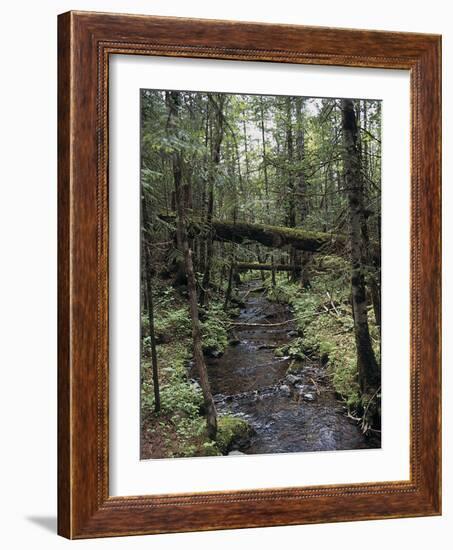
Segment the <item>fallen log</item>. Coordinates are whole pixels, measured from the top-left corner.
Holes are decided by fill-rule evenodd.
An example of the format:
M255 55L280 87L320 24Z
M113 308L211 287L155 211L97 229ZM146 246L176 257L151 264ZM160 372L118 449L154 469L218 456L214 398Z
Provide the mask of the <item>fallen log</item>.
M235 322L230 322L231 327L232 326L257 327L273 327L282 326L296 321L296 319L289 319L282 322L274 323L257 323Z
M292 271L293 269L291 265L278 264L274 264L252 263L239 262L235 264L235 268L239 271L253 270L272 271L273 268L276 271Z
M240 244L246 241L255 241L272 248L280 248L290 245L299 250L314 252L324 250L334 251L338 253L344 253L349 241L347 235L308 231L298 228L289 228L282 226L276 226L243 222L231 222L212 219L211 226L214 239L234 242ZM207 224L192 216L189 220L189 231L192 236L209 231ZM159 218L168 223L175 223L175 214L160 214Z

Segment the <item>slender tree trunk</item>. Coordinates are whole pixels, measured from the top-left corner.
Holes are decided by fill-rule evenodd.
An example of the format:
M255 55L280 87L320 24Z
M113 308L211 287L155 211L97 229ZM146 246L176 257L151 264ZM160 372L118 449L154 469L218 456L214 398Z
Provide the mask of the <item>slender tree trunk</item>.
M206 108L205 135L204 144L205 148L204 163L208 167L210 160L209 142L210 138L210 103L208 97ZM207 212L207 177L202 177L201 206L200 217L203 223L206 222ZM206 248L207 246L205 238L200 238L199 243L199 261L198 263L200 272L204 274L206 267ZM200 301L201 304L202 288L199 289Z
M224 311L227 311L232 292L233 280L234 282L235 265L234 246L235 245L231 244L230 255L230 264L228 274L228 278L227 289L225 295L224 307Z
M229 268L228 284L225 296L224 307L224 311L228 310L229 303L231 296L233 279L234 271L234 266L232 262Z
M262 146L262 158L264 174L266 205L267 223L270 222L269 185L266 150L265 128L264 113L263 98L260 97L261 126ZM276 284L275 274L275 271L276 270L272 269L272 275L271 279L272 285L274 288ZM271 257L271 261L272 267L274 264L274 256L272 252Z
M369 152L368 141L369 140L365 139L363 145L363 172L367 180L369 177ZM368 130L368 116L367 101L363 101L363 127L366 133Z
M373 308L375 319L376 324L380 330L381 324L381 301L380 282L377 278L377 275L372 274L369 279L370 289L372 298Z
M292 99L294 98L287 96L286 101L286 150L288 166L287 181L288 213L287 212L288 227L292 228L296 228L296 209L295 188L295 184L293 172L294 149L293 142L292 108ZM299 277L300 273L300 269L298 268L297 253L293 246L290 250L291 262L293 269L291 278L295 282Z
M365 268L366 251L364 249L365 236L363 235L364 219L363 196L363 185L360 168L360 159L357 144L357 124L353 101L349 99L343 99L341 103L342 107L343 152L344 158L345 182L347 190L349 207L351 252L351 279L352 299L359 382L362 394L370 394L378 388L380 373L373 349L369 332L364 268Z
M185 268L184 267L184 262L180 260L176 255L171 262L170 270L174 275L174 286L177 287L184 286L187 284ZM176 232L173 238L173 246L169 250L169 252L175 248L178 250L182 250L182 245L179 239L178 233ZM171 194L171 206L173 211L177 210L176 209L176 200L175 191L173 190Z
M247 185L249 181L249 175L250 171L249 166L248 145L247 127L245 118L243 118L243 122L244 142L244 153L246 169L245 174L245 178Z
M176 150L172 153L173 177L174 175L177 218L177 230L182 247L186 272L190 312L192 324L192 333L194 361L199 375L206 412L208 437L215 441L217 431L217 414L211 390L206 367L202 350L202 338L197 299L196 281L187 231L186 214L184 200L184 193L182 181L182 161L180 152ZM178 92L167 92L167 102L169 110L169 126L174 136L178 136L177 120L180 103L180 96Z
M287 178L288 184L287 183L288 195L288 227L294 228L296 225L296 214L294 177L292 169L292 164L294 157L293 137L292 118L292 97L286 97L286 137L287 159L289 167Z
M222 111L224 103L224 95L215 93L211 100L215 103L215 126L213 134L212 151L209 185L208 204L207 217L206 221L209 227L211 226L214 209L214 190L215 180L217 176L218 166L220 163L220 153L223 136L223 130L224 116ZM200 294L200 306L205 305L210 283L213 251L213 240L212 231L211 229L206 239L206 256L204 274L202 282Z
M257 243L256 247L256 251L257 259L260 264L263 263L262 257L261 257L259 245ZM265 280L265 275L263 271L262 272L261 270L260 275L262 282L266 281Z
M303 123L303 99L299 97L295 99L296 115L296 142L297 160L300 165L297 175L297 186L299 209L300 224L304 224L308 209L307 206L307 191L305 173L303 165L305 158L305 135Z
M373 261L373 258L369 258L368 261L369 266L368 281L370 289L375 320L376 324L380 330L381 324L381 307L380 274L380 262ZM368 139L362 139L363 143L362 148L362 160L363 164L362 168L366 183L370 177L369 166L369 152ZM366 137L368 130L368 116L367 101L363 101L363 127ZM362 230L368 235L368 229L366 227ZM366 218L364 219L365 225L368 226Z
M153 379L154 399L154 408L155 412L159 412L161 407L160 400L160 396L158 370L158 364L156 348L156 344L154 322L154 308L152 288L152 265L151 250L149 245L147 232L149 228L148 214L145 202L145 197L143 196L141 201L142 211L142 220L143 224L142 231L142 239L144 255L145 281L145 290L148 316L149 326L149 333L151 345L151 358Z
M322 200L324 208L324 220L323 231L326 232L328 231L328 220L329 208L328 204L329 190L329 178L330 176L328 166L325 171L324 178L324 190L323 188L324 194Z
M274 260L273 254L272 252L271 260L273 268L272 267L271 276L272 287L274 287L275 289L276 283L276 273L274 265L275 265Z
M308 211L307 188L305 173L305 169L303 165L305 158L305 137L303 117L303 98L298 97L295 101L296 111L296 142L297 160L301 165L297 175L297 187L299 207L300 225L304 225ZM295 252L296 274L304 288L308 288L310 284L308 273L308 268L311 255L306 252Z

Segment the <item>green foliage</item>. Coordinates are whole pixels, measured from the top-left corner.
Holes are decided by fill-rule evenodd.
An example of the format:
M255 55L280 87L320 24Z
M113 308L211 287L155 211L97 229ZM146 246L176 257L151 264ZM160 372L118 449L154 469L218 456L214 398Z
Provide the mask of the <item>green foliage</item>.
M291 283L286 279L284 279L282 275L278 274L277 279L278 284L274 287L269 279L265 281L265 285L267 289L267 295L270 301L274 301L278 303L287 303L292 304L299 294L299 290L298 286Z
M205 432L205 418L199 414L203 401L202 393L199 386L189 381L187 375L187 364L190 358L190 341L186 340L174 341L157 346L158 358L160 373L160 385L161 409L159 413L154 413L154 398L150 363L145 361L142 368L141 404L142 418L144 425L151 426L150 436L159 436L163 441L166 447L165 456L181 457L203 455L203 444L207 439Z
M303 352L304 346L303 338L297 337L288 344L280 347L275 350L275 356L280 357L289 356L294 359L305 359L305 353Z
M227 330L228 316L223 310L222 305L219 303L213 302L205 313L206 317L202 324L202 333L203 349L206 351L223 353L228 344L228 335Z
M172 335L172 337L187 337L191 331L191 323L187 306L182 307L167 311L162 317L157 317L155 321L155 326L156 334L161 335Z
M339 272L338 268L345 265L341 258L326 257L323 262L322 269L311 278L311 285L308 290L302 289L299 284L291 283L281 273L277 277L277 284L274 289L267 282L269 299L290 304L293 311L300 337L295 338L289 344L275 350L278 356L289 356L295 359L304 359L307 355L327 363L327 370L331 377L333 386L338 394L342 396L349 408L353 410L362 405L357 378L356 346L354 337L352 312L349 303L348 287L346 283L349 276L348 272ZM374 323L374 317L370 313L369 318L370 331L377 359L379 362L379 332Z
M206 420L201 414L203 398L200 386L190 380L188 364L192 356L191 325L187 307L178 296L175 290L168 288L159 292L156 308L155 330L158 337L167 336L163 343L157 345L160 386L161 409L159 413L154 413L154 395L150 359L145 354L142 365L141 404L142 423L146 428L147 437L160 440L164 455L169 457L214 456L219 455L246 433L244 421L228 417L219 419L219 429L220 445L208 439L206 432ZM223 352L227 345L227 335L228 317L219 302L212 301L207 309L202 311L203 323L202 322L203 348ZM149 329L147 316L142 316L142 333L146 334ZM149 337L145 336L142 341L144 349L149 347Z
M344 275L349 276L349 270L350 268L348 260L340 256L336 255L318 255L314 260L314 264L315 269L319 270L326 275L334 275L338 278L339 274L342 280L344 280ZM330 278L330 285L333 281Z
M198 410L201 403L201 396L192 385L188 383L186 376L186 365L190 358L188 342L183 341L181 342L173 342L163 345L157 346L159 368L161 375L161 408L163 413L178 411L186 415L193 416ZM146 415L152 412L154 408L154 398L150 360L145 360L142 364L142 376L143 380L141 397L142 401L142 413Z
M252 428L245 420L230 416L223 416L218 418L218 430L216 443L218 448L222 454L227 454L230 449L236 444L241 441L244 441L252 435Z
M192 326L187 304L181 304L170 297L167 290L167 295L161 296L161 302L155 317L155 330L156 338L165 340L174 339L187 339L191 337ZM228 316L223 310L223 306L221 302L212 301L207 309L201 311L201 316L204 320L201 323L203 345L203 349L206 351L223 353L228 343L228 335L227 331L228 321ZM143 338L142 342L144 353L149 355L150 345L150 339L148 335L149 329L149 320L147 315L142 315L141 325Z
M161 408L163 413L173 413L176 409L179 414L187 415L187 417L192 418L198 416L202 402L202 393L193 385L188 385L184 380L172 378L174 379L169 384L164 386L161 391Z

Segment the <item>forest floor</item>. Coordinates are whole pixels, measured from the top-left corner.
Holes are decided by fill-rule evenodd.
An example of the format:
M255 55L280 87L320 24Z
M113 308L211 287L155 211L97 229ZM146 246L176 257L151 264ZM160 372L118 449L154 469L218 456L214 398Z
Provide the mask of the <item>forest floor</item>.
M286 274L278 275L276 287L272 287L269 276L264 282L252 274L243 276L243 282L235 290L236 307L225 314L220 303L212 303L202 316L203 338L209 377L219 416L219 436L217 442L211 442L206 435L201 393L191 356L190 322L185 299L169 287L159 292L156 317L162 409L159 414L153 413L152 378L149 358L145 355L142 372L142 427L141 458L152 458L218 455L241 452L247 454L368 448L380 446L380 434L376 430L364 436L358 424L346 415L360 405L356 374L352 318L347 298L340 293L341 281L336 285L339 260L327 258L319 271L313 274L310 288L302 290L299 284L291 283ZM377 353L379 348L377 327L372 326L371 330Z

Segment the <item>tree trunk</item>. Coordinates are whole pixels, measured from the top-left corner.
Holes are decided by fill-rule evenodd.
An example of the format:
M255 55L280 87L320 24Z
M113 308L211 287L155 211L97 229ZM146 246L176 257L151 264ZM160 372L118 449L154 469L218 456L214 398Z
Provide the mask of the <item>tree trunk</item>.
M220 162L220 152L223 135L223 130L224 116L222 111L224 103L224 95L220 94L208 94L215 107L215 125L212 146L211 163L209 181L208 206L206 221L209 227L212 221L214 209L214 187L217 174L218 166ZM209 290L211 273L211 267L213 252L213 242L212 231L210 231L206 238L206 251L205 266L200 295L200 305L203 306L206 301L206 297Z
M375 319L376 324L380 330L381 324L381 301L380 282L374 274L369 277L369 281L371 294L372 298L373 308Z
M298 97L295 101L296 109L296 152L297 160L300 165L297 175L297 191L300 222L300 226L304 225L308 211L307 187L306 183L304 163L305 159L305 135L303 123L303 98ZM310 259L310 253L303 252L298 252L294 255L295 269L296 274L304 288L308 288L310 284L308 272L308 267Z
M256 244L256 252L258 263L261 264L262 262L261 254L260 253L260 249L258 244ZM260 274L262 282L266 281L265 280L265 275L264 271L261 271Z
M248 263L244 262L240 262L235 264L235 268L239 271L253 270L266 271L287 271L291 272L293 270L293 266L290 265L266 263L256 263L252 262Z
M282 248L290 245L299 250L304 250L308 252L322 252L326 254L334 254L345 255L349 246L349 237L344 234L334 234L310 231L298 228L290 228L283 226L275 226L242 222L222 221L214 218L211 223L213 231L213 238L221 241L225 240L241 244L247 241L255 241L272 248ZM200 230L200 220L192 216L189 221L189 231L197 234ZM160 214L159 217L166 222L175 222L175 214ZM376 243L370 243L372 257L379 255L379 249Z
M296 224L295 191L293 171L291 169L294 155L293 146L292 112L292 98L287 96L286 101L286 146L287 160L289 169L287 175L287 185L288 207L288 227L294 228Z
M231 262L230 263L228 274L228 278L227 289L225 295L224 307L224 311L227 311L229 304L230 299L231 297L232 289L234 278L235 267L234 256L234 252L232 247L230 258ZM230 246L233 247L233 245Z
M144 257L145 283L146 302L147 306L149 325L149 333L151 345L151 357L153 380L153 384L155 404L154 408L155 412L160 411L160 398L156 344L154 324L154 309L152 289L152 263L151 252L148 240L147 232L149 228L148 214L145 202L145 198L143 195L141 200L142 212L142 220L143 224L142 231L142 238Z
M266 199L266 205L267 223L270 219L269 188L269 184L267 164L266 142L265 135L264 107L263 103L263 99L260 95L261 129L262 145L262 158L264 174L265 193ZM272 277L271 279L272 285L274 288L276 284L275 273L275 269L272 269ZM272 253L271 257L271 261L272 267L274 264L274 258Z
M353 101L349 99L342 99L341 104L342 109L343 151L343 157L345 176L345 181L348 197L350 229L351 255L351 282L355 337L357 352L358 378L362 394L370 394L377 390L380 377L380 372L371 343L368 324L365 279L366 251L364 247L365 236L363 235L364 215L363 182L361 176L359 151L357 145L357 124Z
M194 360L199 376L204 399L207 421L207 432L210 439L215 440L217 432L217 414L211 391L205 362L202 350L202 339L198 308L196 282L192 259L192 252L189 247L189 241L188 237L182 180L182 160L180 152L175 149L172 154L172 161L177 213L177 230L182 247L186 272L190 312L192 324L192 332ZM174 136L178 136L177 120L180 103L180 96L178 92L167 92L166 96L169 110L169 128Z
M204 130L205 134L204 144L205 150L203 161L205 165L208 165L210 157L209 145L210 135L210 103L208 97L206 108L206 118ZM203 223L206 223L207 211L207 186L209 177L201 177L201 196L200 217ZM199 243L199 259L198 264L200 273L204 273L206 268L206 239L200 236ZM202 288L199 288L200 302L201 300Z
M275 288L276 286L276 271L275 269L274 258L272 254L271 259L272 264L271 277L272 277L271 279L272 287Z
M291 228L296 228L296 215L295 182L292 165L294 158L292 112L292 98L288 96L285 101L286 107L286 157L288 169L287 174L287 226ZM294 281L298 279L300 272L297 260L297 252L295 248L291 246L290 250L291 264L294 268L291 274L291 279Z
M250 171L249 166L248 145L247 127L245 118L243 118L243 122L244 142L244 155L246 167L245 176L246 185L247 184L249 183L249 175Z
M187 284L186 273L185 274L184 262L180 260L176 255L171 262L170 270L174 275L174 287L184 286ZM170 253L175 247L178 250L182 250L182 246L178 232L175 232L173 239L173 246L169 250ZM176 202L175 191L173 190L171 194L171 201L172 211L176 210Z
M369 266L367 281L369 285L371 294L374 314L376 324L380 330L381 324L381 307L380 284L380 263L370 258L368 262ZM361 139L361 143L363 140L362 151L362 163L363 161L362 172L365 177L365 181L368 182L370 177L369 170L369 154L368 139ZM368 118L367 101L363 101L363 127L365 135L368 133ZM364 216L364 222L365 226L362 231L365 233L368 239L368 223L366 218ZM366 189L366 184L364 184L364 188Z

